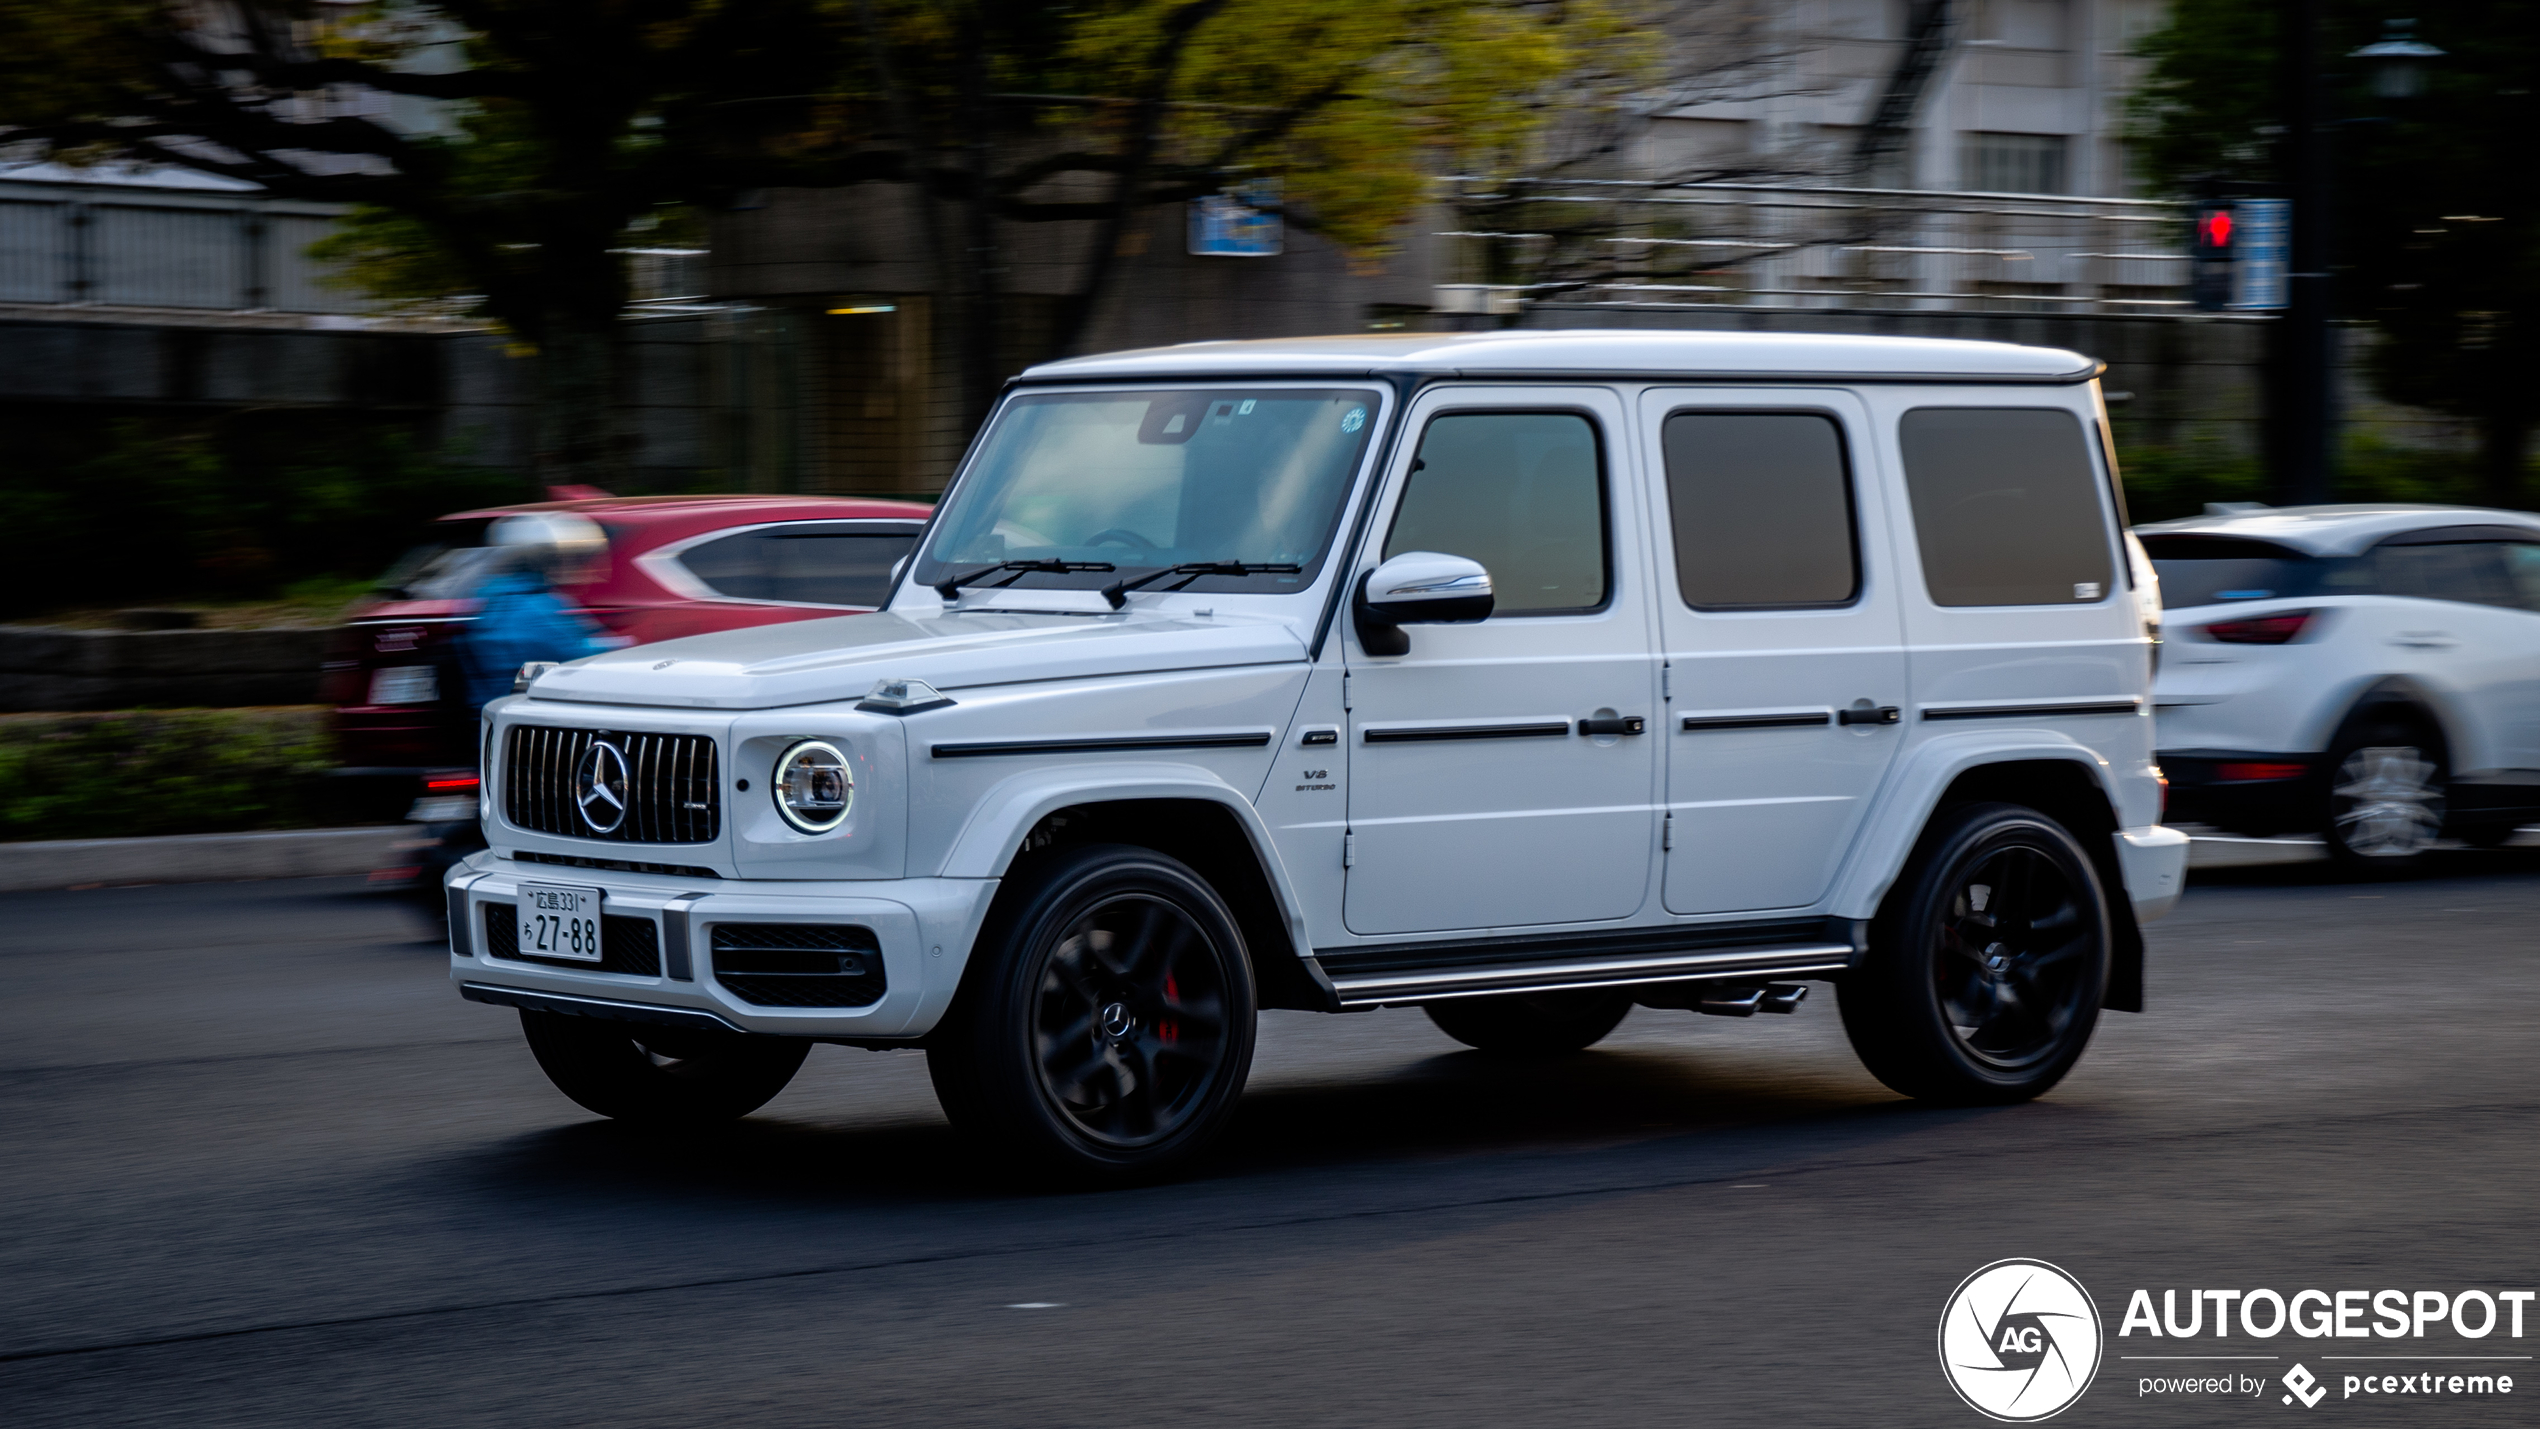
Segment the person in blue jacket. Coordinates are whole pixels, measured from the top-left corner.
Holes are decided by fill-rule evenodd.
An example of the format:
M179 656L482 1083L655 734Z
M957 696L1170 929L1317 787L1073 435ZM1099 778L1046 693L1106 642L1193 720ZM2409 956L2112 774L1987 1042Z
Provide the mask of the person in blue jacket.
M573 582L591 562L606 558L606 536L596 522L570 513L524 513L501 518L489 529L488 544L495 549L491 574L476 591L480 609L460 640L459 659L470 711L511 692L519 670L528 661L570 661L611 647L600 627L555 588Z

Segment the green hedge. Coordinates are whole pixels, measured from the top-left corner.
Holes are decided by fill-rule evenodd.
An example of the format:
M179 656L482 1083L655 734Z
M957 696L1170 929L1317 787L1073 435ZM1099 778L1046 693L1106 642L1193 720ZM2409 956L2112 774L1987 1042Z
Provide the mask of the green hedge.
M323 826L334 821L326 708L272 707L234 710L174 710L0 717L0 840L101 838Z

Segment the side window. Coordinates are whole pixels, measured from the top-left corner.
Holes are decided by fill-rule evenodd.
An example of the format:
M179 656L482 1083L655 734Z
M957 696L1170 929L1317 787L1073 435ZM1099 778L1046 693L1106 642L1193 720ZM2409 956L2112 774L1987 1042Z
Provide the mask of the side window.
M1662 444L1680 596L1696 609L1823 606L1849 603L1859 590L1859 565L1848 465L1840 428L1833 419L1819 414L1679 412L1666 419Z
M2509 607L2521 607L2526 603L2508 564L2508 546L2503 542L2453 541L2430 544L2391 544L2374 549L2372 563L2379 588L2386 594Z
M2540 612L2540 543L2509 543L2503 547L2509 573L2513 581L2520 605L2523 609Z
M781 526L741 532L692 547L679 557L680 564L719 594L730 598L821 605L875 607L888 595L891 567L914 545L914 533L844 530L807 524L801 530Z
M1941 607L2094 603L2113 591L2112 541L2081 422L2068 411L2038 408L1918 408L1905 414L1898 429L1920 554L1930 597Z
M1498 616L1578 614L1601 607L1607 599L1610 577L1601 451L1595 426L1583 415L1559 412L1450 413L1429 422L1382 553L1386 557L1425 549L1480 561L1492 576Z

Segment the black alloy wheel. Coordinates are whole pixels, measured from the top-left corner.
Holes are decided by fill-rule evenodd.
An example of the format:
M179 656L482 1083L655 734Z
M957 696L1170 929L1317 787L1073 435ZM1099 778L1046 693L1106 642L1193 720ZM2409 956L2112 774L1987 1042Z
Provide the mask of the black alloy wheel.
M2018 805L1988 803L1960 807L1939 814L1875 925L1869 958L1838 989L1839 1006L1856 1049L1879 1080L1912 1097L1962 1103L2019 1101L2039 1095L2060 1081L2087 1047L2107 985L2113 922L2098 872L2072 834L2046 815Z
M1045 1169L1108 1180L1150 1176L1194 1155L1223 1128L1248 1073L1255 1031L1255 994L1240 931L1215 891L1180 861L1141 847L1097 844L1044 855L1016 874L974 957L983 961L929 1046L929 1068L949 1117Z
M810 1050L808 1040L643 1024L522 1010L523 1032L539 1064L560 1091L588 1110L610 1118L659 1127L694 1128L737 1120L771 1101L793 1078Z

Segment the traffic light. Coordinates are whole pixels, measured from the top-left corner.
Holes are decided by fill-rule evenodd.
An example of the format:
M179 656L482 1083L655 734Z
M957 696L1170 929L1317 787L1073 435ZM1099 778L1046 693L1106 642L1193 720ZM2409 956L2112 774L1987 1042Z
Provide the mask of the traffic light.
M2200 202L2195 209L2191 295L2196 310L2212 312L2224 311L2232 305L2235 294L2235 269L2239 232L2233 204L2218 200Z

